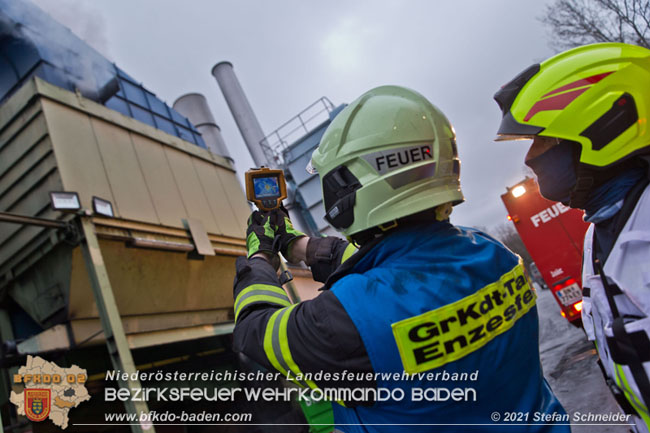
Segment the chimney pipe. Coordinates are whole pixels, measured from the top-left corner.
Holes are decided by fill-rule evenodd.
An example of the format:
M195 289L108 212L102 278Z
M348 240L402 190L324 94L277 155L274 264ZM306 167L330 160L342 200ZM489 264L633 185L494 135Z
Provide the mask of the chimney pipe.
M213 153L224 157L233 162L219 128L208 105L207 101L204 95L197 93L188 93L177 98L173 105L173 109L188 118L201 134L209 150Z
M240 84L234 72L232 63L224 61L216 64L212 70L212 74L215 78L225 98L231 112L256 166L269 166L269 162L262 148L260 143L265 136Z

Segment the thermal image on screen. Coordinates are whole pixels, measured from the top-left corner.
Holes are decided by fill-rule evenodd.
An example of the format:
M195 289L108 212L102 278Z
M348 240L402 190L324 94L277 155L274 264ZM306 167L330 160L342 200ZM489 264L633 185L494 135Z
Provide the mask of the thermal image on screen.
M253 179L255 195L258 199L264 198L268 198L279 197L281 193L277 177L273 176L274 177L261 177Z

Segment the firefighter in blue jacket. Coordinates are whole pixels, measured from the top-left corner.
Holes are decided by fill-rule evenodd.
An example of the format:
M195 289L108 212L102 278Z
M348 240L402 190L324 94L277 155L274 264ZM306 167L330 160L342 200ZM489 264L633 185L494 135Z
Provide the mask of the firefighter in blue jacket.
M308 238L295 230L284 213L252 213L248 230L248 258L237 259L234 347L259 363L294 378L303 387L339 390L381 390L391 398L356 398L352 391L333 404L336 429L345 432L440 432L503 431L496 421L514 413L521 414L518 425L508 425L508 432L570 432L566 425L534 422L541 414L558 417L566 414L543 377L539 358L536 296L528 282L519 258L491 237L479 231L449 224L452 207L464 201L459 182L460 167L453 128L443 114L419 93L397 86L384 86L366 92L335 117L313 155L309 168L320 175L327 221L347 237L350 242L335 238ZM284 257L293 262L304 260L317 280L325 283L323 292L314 299L291 305L271 264L277 244Z

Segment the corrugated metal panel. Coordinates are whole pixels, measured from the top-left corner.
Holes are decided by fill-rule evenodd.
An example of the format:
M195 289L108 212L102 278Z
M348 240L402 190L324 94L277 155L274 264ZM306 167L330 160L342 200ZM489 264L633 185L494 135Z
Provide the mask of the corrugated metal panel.
M200 220L208 231L214 233L221 233L211 209L208 204L207 198L192 163L192 159L187 155L175 149L165 147L165 153L167 157L176 183L182 193L182 199L188 214L195 218Z
M29 195L24 196L6 211L8 211L24 215L36 216L43 217L52 216L52 212L48 210L49 204L49 200L48 191L60 189L60 181L57 175L50 172L38 186L38 189L32 190ZM18 249L21 242L25 243L35 235L42 231L42 227L31 227L14 224L5 224L0 234L0 263L3 263L4 256L10 257L14 254L9 252L14 250L14 245L18 245Z
M46 136L31 147L26 149L24 154L9 167L0 171L0 195L8 192L12 185L20 181L23 176L32 168L37 165L45 158L54 159L51 144L48 137ZM0 155L4 158L3 152L0 150ZM3 159L2 164L9 161Z
M57 173L46 122L42 112L42 105L37 101L32 101L23 93L15 97L13 103L4 108L0 114L0 119L4 121L0 128L0 211L21 213L33 216L53 216L48 207L50 190L61 189L61 184ZM0 272L6 272L6 266L1 266L11 259L21 260L28 247L35 248L41 243L45 229L38 227L27 227L15 224L1 224L0 229Z
M41 158L32 164L26 172L22 176L11 183L12 177L8 177L6 182L0 182L3 184L8 184L9 188L2 188L3 193L0 196L0 209L11 212L29 195L34 195L33 189L38 188L39 184L56 171L56 161L52 153L47 153L45 157ZM30 159L28 154L25 159Z
M220 179L226 193L225 197L228 204L232 209L235 216L235 224L240 225L236 235L232 235L230 236L245 237L247 227L246 223L251 211L247 201L238 199L241 197L245 197L241 186L235 176L234 176L222 169L217 169L217 173Z
M44 117L40 114L36 114L35 116L30 118L25 122L21 122L20 119L12 124L16 128L21 128L14 134L7 134L7 137L0 144L1 151L3 156L0 160L0 174L4 174L12 165L19 161L22 155L46 136L48 133Z
M230 290L235 270L235 256L206 256L204 261L187 260L183 254L149 249L127 248L123 242L100 240L100 244L120 314L124 316L184 311L189 311L231 308L233 304L232 291L223 289L227 286ZM73 252L69 312L69 317L75 319L92 318L98 316L80 249L78 248Z
M237 216L233 211L232 207L228 205L228 201L223 184L221 182L217 171L220 170L203 161L197 160L193 160L194 168L202 185L202 189L206 196L206 199L212 213L219 224L222 233L241 233L240 227L237 223Z
M98 119L92 119L92 127L96 137L104 167L107 175L112 193L115 198L116 210L122 218L156 223L160 223L145 181L142 169L139 164L130 135L127 131L117 126Z
M172 137L141 124L135 131L133 121L108 110L98 104L66 96L56 100L44 100L43 106L64 188L79 193L83 205L90 208L93 195L112 201L116 217L183 228L182 219L193 218L200 219L209 233L241 238L245 233L245 222L250 212L233 170L225 169L223 165L230 165L226 160L178 139L178 146L158 139L162 136ZM57 92L50 94L46 84L39 83L39 89L46 91L48 97L58 97Z
M316 146L312 149L312 152L306 152L299 156L295 159L290 159L288 153L285 159L286 165L292 176L296 184L300 185L305 182L314 177L318 177L307 172L306 168L308 164L311 160L312 153Z
M136 154L157 214L161 224L180 228L180 221L187 216L187 211L181 197L181 193L176 183L164 150L164 145L142 136L133 133L132 138Z
M49 218L55 217L54 212L49 209L49 191L57 190L61 189L60 179L55 172L50 174L39 183L38 188L32 190L30 194L26 196L13 206L10 210L19 214ZM37 236L42 233L47 233L46 229L39 227L10 224L4 223L0 234L0 265L17 254Z
M323 202L321 184L318 176L312 176L309 180L300 185L300 193L307 207L310 208L317 204L321 207L324 207L322 203ZM316 222L320 225L321 221Z
M25 273L18 278L10 288L9 292L12 298L20 305L28 306L27 311L30 311L38 322L44 324L52 324L51 316L63 309L67 300L65 294L69 285L71 254L69 253L70 245L61 244L55 249L56 253L47 255L39 261L38 268L40 275L35 275L33 271Z
M50 100L42 99L43 108L49 127L49 131L64 189L77 192L83 207L92 209L92 196L97 196L112 202L117 215L119 215L119 203L116 203L108 182L103 162L91 124L89 115Z

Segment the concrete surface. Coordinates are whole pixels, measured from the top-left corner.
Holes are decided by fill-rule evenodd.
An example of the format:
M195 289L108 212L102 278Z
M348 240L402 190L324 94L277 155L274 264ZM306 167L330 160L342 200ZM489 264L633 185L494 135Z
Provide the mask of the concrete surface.
M571 325L560 314L560 309L549 290L537 290L540 327L540 351L545 377L572 419L576 412L582 413L605 414L621 412L603 379L601 372L596 362L598 358L593 343L587 340L584 331ZM630 431L630 427L626 425L579 425L572 422L572 433L626 433Z

